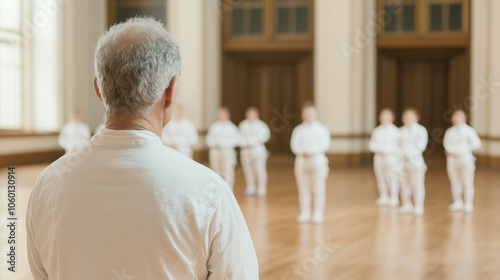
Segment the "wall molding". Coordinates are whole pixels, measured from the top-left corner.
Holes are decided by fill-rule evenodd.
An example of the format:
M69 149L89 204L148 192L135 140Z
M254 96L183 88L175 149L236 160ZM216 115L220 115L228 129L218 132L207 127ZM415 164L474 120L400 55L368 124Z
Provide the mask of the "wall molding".
M53 150L51 151L34 152L28 153L14 154L0 155L0 166L24 165L29 164L45 163L52 162L63 156L65 152L61 150Z

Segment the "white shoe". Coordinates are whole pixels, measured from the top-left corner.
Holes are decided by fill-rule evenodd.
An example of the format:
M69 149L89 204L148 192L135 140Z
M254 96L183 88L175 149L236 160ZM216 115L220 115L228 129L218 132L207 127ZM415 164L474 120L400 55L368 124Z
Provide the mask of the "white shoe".
M255 190L251 190L247 189L244 191L244 195L247 196L252 196L256 194L256 191Z
M463 202L456 202L448 206L448 210L451 212L460 211L462 211L464 207Z
M389 204L389 198L384 196L379 198L376 201L376 205L381 206L385 206Z
M407 206L403 206L399 208L399 213L401 214L405 214L412 213L413 211L413 207L410 205L405 205Z
M471 205L465 205L464 208L464 212L469 213L473 212L473 206Z
M389 203L390 208L391 207L395 207L394 208L398 206L399 204L399 200L397 199L391 199Z
M297 217L297 222L300 223L306 223L310 221L310 215L301 214L301 215Z
M318 224L322 224L324 220L325 219L321 216L315 216L317 215L313 216L312 221L313 223Z
M413 213L414 213L415 216L421 216L425 213L424 212L423 208L415 208Z
M258 197L265 197L267 194L266 190L260 191L262 190L258 190L256 193Z

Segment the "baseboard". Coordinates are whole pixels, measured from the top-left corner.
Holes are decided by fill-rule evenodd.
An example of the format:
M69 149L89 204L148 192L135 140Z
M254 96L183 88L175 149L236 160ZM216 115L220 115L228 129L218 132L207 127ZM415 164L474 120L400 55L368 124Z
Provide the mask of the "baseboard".
M34 152L28 153L16 154L0 155L0 166L6 166L31 164L44 163L48 163L52 162L56 160L63 155L64 155L64 151L60 150L54 150L50 151Z
M477 166L481 167L485 167L500 168L500 157L491 156L485 155L477 155L476 158L476 162Z
M327 153L326 155L329 160L331 166L335 167L354 166L370 165L373 161L373 153Z
M209 160L209 153L208 149L200 149L198 150L194 150L193 153L193 159L198 162L202 163L204 162L208 162Z

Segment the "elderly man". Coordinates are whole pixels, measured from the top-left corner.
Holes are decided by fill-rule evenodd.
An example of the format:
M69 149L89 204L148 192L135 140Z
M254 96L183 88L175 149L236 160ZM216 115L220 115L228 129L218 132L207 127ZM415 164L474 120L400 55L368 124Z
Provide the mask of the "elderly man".
M177 44L161 24L152 19L135 18L114 26L100 39L96 49L94 86L98 97L103 101L107 111L106 128L78 151L62 157L42 172L33 190L27 212L28 256L34 279L86 280L91 279L258 279L258 266L255 251L244 218L228 185L216 174L163 144L160 139L162 129L170 119L176 96L176 87L180 70L180 56Z

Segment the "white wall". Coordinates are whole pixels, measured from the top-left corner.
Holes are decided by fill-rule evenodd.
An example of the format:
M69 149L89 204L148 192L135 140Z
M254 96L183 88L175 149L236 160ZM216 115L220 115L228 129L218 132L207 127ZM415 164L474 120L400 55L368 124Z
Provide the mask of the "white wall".
M66 26L63 36L65 53L64 74L63 73L65 98L64 100L63 113L66 117L73 108L78 108L81 112L82 118L93 130L101 123L105 110L100 100L96 97L93 85L94 70L93 65L95 47L100 35L107 29L107 10L106 1L98 0L87 0L85 1L68 1L64 7L64 25Z
M483 138L483 145L480 154L496 157L500 156L500 125L498 121L500 118L500 97L500 18L497 16L500 11L500 1L494 0L473 0L472 3L471 23L472 27L471 34L471 121L472 125Z
M219 0L168 0L167 5L168 13L167 17L169 30L177 41L181 51L182 66L179 93L177 102L185 107L186 114L195 124L199 130L206 130L215 119L215 110L219 106L220 94L220 19L218 12L218 7Z
M315 0L315 55L314 68L315 78L314 83L316 103L323 123L329 128L333 136L330 153L361 153L367 151L367 138L362 136L370 133L375 124L374 116L375 104L375 74L376 26L374 18L375 2L358 0L354 1L348 0Z

